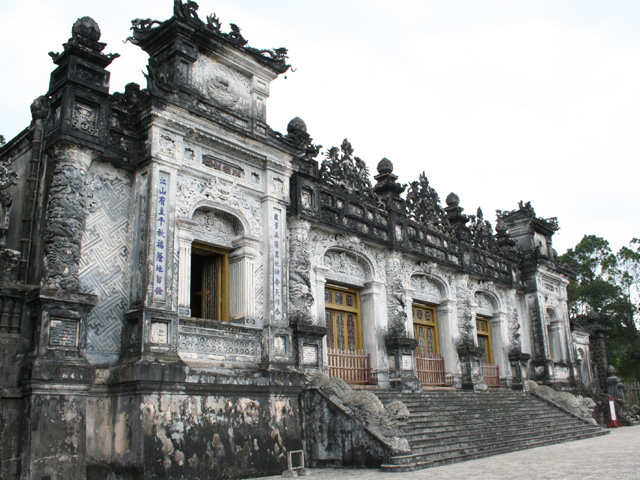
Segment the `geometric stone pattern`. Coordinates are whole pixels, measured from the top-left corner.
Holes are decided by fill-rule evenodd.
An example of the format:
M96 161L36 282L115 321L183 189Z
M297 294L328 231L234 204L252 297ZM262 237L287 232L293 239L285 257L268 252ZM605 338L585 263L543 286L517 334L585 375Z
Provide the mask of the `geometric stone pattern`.
M83 236L79 276L82 292L99 295L99 303L91 310L88 320L88 335L87 350L89 354L109 354L114 357L120 352L122 321L129 299L129 263L130 253L129 210L131 191L131 175L125 172L115 170L111 165L93 163L88 178L87 203L88 215L86 221L86 228Z

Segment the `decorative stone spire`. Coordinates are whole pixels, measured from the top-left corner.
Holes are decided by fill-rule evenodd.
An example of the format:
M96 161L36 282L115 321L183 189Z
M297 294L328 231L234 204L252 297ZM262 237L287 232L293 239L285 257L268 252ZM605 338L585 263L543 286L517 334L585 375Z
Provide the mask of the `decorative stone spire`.
M394 166L389 159L383 158L377 165L378 174L374 178L377 182L373 189L374 192L386 206L389 210L403 211L404 207L404 202L400 196L407 186L397 183L398 176L393 173Z

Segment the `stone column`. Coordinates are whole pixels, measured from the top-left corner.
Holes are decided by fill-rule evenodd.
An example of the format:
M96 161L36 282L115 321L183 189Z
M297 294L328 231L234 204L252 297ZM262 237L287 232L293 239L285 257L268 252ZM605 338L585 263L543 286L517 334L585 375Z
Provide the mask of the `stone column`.
M383 357L385 353L384 347L380 341L381 333L386 329L384 328L387 318L387 305L385 293L385 285L379 281L370 281L366 285L360 292L361 311L363 346L365 352L371 354L371 366L373 372L378 374L378 384L382 386L386 385L386 367L383 362Z
M297 220L289 223L289 318L291 322L311 324L316 323L314 313L312 309L314 302L313 288L311 280L311 262L309 244L310 223L302 220ZM316 296L318 302L324 302L324 293Z
M97 296L80 292L79 273L82 237L85 227L86 179L92 155L90 150L65 142L59 142L53 149L50 160L51 179L44 228L44 254L42 286L28 295L27 302L35 320L35 336L34 355L27 360L23 370L23 384L29 388L25 399L29 415L24 424L22 470L23 478L60 478L79 479L85 477L86 439L85 421L86 403L84 394L90 387L94 378L94 370L86 361L87 338L87 320L89 313L98 300Z
M179 237L179 252L178 299L179 314L187 316L191 316L191 310L190 306L191 296L191 251L193 240L192 235L181 233Z
M607 361L605 341L605 337L606 329L599 324L600 318L599 314L592 309L588 316L591 331L590 340L590 348L591 362L594 376L593 383L593 387L596 393L606 393L608 389L606 380L608 376L607 369Z
M231 294L230 301L230 316L232 321L251 324L255 323L255 290L256 285L255 276L255 265L259 241L248 237L244 237L234 242L234 249L229 256L229 285Z
M391 387L404 391L413 392L422 390L422 385L416 374L415 359L415 350L419 342L412 338L394 336L385 338L385 344L389 358L389 383Z
M473 390L477 392L487 392L488 388L487 384L483 377L480 362L482 351L478 346L462 343L457 348L460 361L462 378L462 389Z
M43 284L52 289L60 289L76 293L80 287L78 278L82 235L85 224L86 182L87 172L92 159L90 150L68 143L59 143L54 148L51 161L52 165L52 176L49 194L44 232L44 261Z
M509 355L509 360L511 365L512 377L512 381L511 388L514 390L524 391L525 383L528 378L528 363L531 357L530 355L522 352L519 350L513 350Z

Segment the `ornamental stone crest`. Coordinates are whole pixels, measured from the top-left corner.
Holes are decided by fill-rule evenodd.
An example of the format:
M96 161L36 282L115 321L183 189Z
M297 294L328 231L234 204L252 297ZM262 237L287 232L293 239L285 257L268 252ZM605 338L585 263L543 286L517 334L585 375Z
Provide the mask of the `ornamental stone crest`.
M446 231L448 227L445 212L440 203L439 197L434 188L429 185L429 182L424 172L419 175L419 180L410 183L406 198L406 204L411 218L417 222L421 223L428 227L441 232Z
M321 166L320 173L321 178L326 182L332 185L340 187L351 193L368 196L372 196L372 187L367 166L360 158L353 156L353 148L346 138L340 148L333 147L326 153L326 157Z

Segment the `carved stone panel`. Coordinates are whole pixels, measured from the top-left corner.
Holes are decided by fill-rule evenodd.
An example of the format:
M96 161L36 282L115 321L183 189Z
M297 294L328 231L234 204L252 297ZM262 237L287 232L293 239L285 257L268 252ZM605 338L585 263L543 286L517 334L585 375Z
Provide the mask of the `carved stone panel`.
M193 66L192 81L193 86L208 100L218 106L244 116L249 116L251 112L250 78L221 64L206 56L200 56Z

